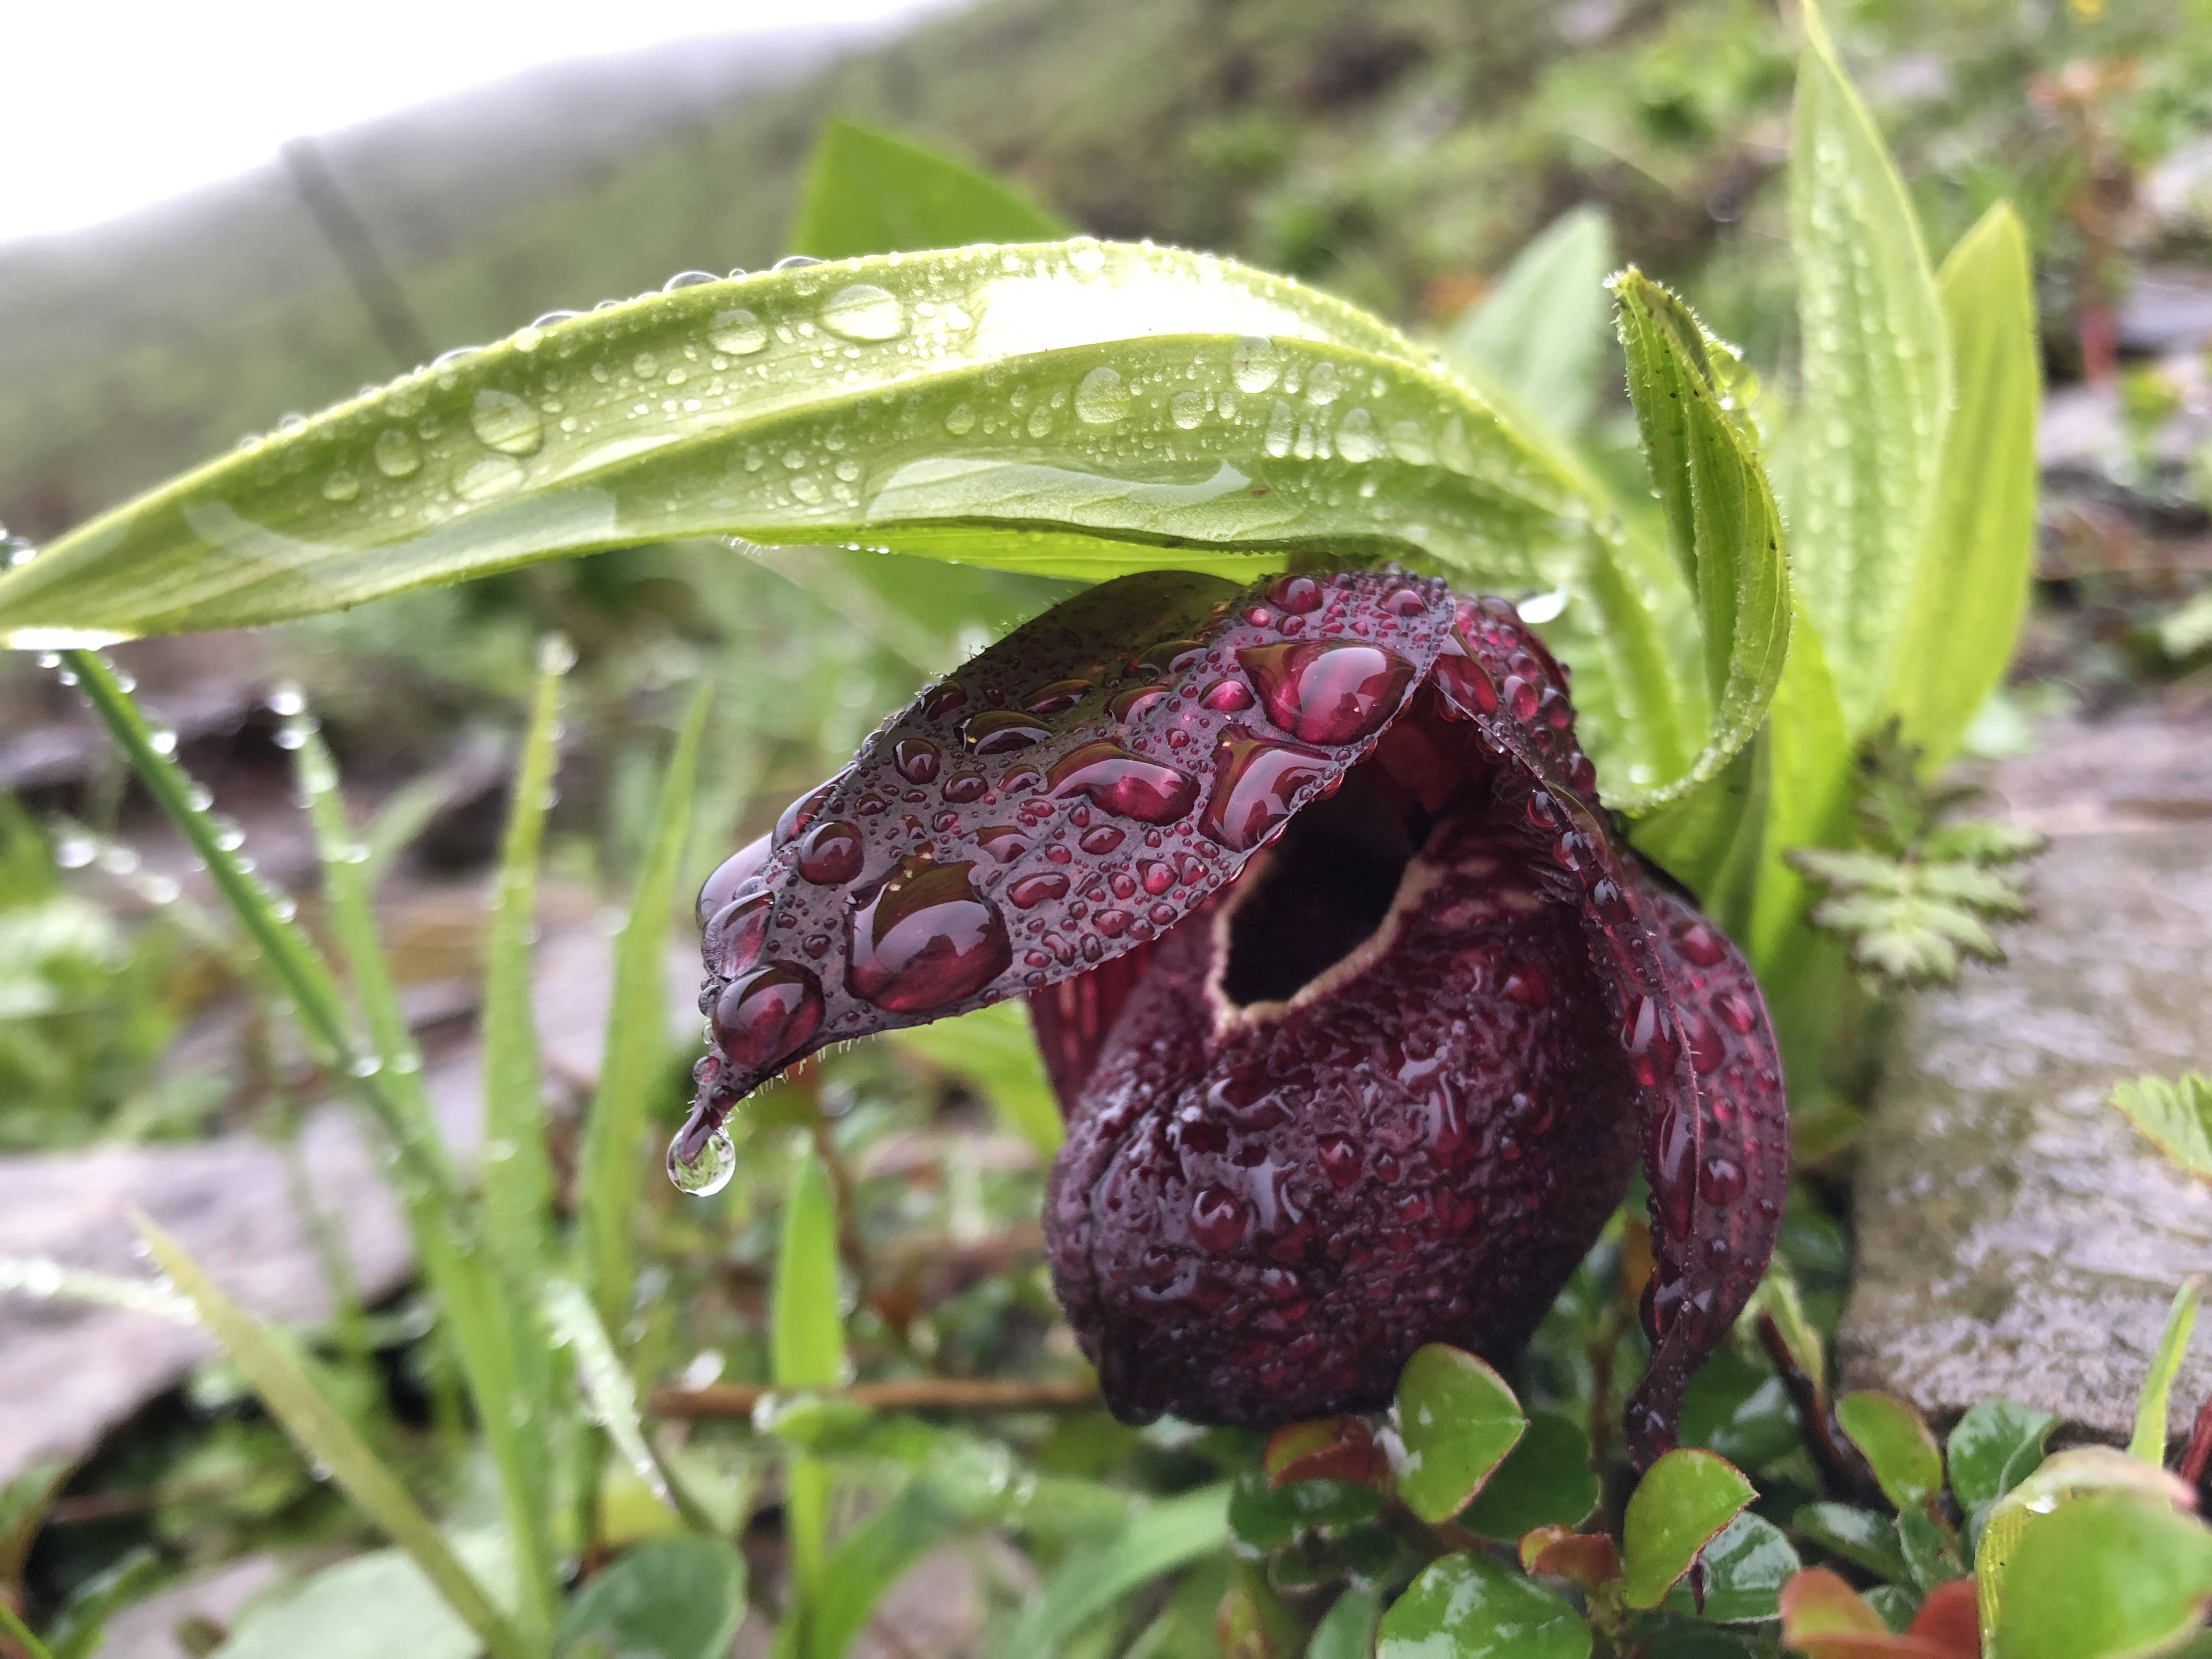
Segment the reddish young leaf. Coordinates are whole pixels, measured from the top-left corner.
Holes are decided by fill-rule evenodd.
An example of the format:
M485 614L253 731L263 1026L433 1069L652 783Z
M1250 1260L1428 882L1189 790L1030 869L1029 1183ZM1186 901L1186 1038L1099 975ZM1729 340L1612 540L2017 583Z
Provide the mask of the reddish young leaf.
M1365 1422L1358 1417L1342 1416L1285 1425L1270 1437L1262 1463L1271 1488L1316 1478L1344 1480L1387 1492L1394 1484L1390 1462Z

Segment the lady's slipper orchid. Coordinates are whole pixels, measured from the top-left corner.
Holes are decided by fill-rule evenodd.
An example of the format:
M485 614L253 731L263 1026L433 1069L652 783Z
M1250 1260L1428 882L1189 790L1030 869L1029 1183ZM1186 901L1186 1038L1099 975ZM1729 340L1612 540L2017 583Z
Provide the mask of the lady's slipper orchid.
M1565 673L1503 600L1457 600L1440 581L1386 572L1277 578L1247 589L1195 574L1146 573L1100 585L1051 610L927 691L868 739L854 762L714 873L700 896L712 1042L692 1115L670 1152L678 1178L707 1158L731 1106L769 1077L824 1045L1024 995L1069 1126L1052 1175L1044 1224L1057 1293L1116 1413L1264 1426L1385 1404L1413 1349L1441 1340L1501 1359L1521 1347L1620 1200L1639 1149L1650 1182L1656 1264L1644 1301L1654 1357L1629 1412L1638 1463L1668 1449L1687 1375L1726 1332L1764 1271L1778 1225L1788 1155L1779 1066L1760 994L1736 950L1627 851L1595 803L1593 769L1575 742Z

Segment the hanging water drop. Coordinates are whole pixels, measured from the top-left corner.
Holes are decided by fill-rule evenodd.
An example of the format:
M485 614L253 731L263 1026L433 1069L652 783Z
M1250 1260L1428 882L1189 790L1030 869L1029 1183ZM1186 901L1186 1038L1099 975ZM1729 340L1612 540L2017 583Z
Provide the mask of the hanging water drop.
M734 1145L726 1128L717 1127L689 1160L680 1155L684 1135L682 1132L671 1142L666 1165L671 1181L681 1190L694 1196L709 1197L726 1188L734 1174L736 1161Z

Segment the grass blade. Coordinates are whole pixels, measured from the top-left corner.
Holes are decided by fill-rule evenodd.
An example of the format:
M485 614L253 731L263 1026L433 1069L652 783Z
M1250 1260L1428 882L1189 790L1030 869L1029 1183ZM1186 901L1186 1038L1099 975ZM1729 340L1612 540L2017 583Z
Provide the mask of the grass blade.
M845 1352L838 1293L837 1228L835 1200L827 1171L817 1156L803 1152L793 1166L787 1197L773 1292L771 1346L772 1379L780 1389L802 1390L836 1388L843 1379ZM830 1473L827 1465L811 1457L794 1455L787 1473L786 1510L794 1591L789 1636L799 1652L807 1652L814 1609L823 1588Z
M531 1659L532 1648L496 1607L394 1475L360 1439L344 1417L325 1400L297 1362L263 1325L207 1278L178 1243L142 1215L133 1218L157 1264L198 1310L200 1317L264 1403L310 1458L328 1469L333 1480L421 1568L454 1612L480 1636L496 1659Z
M2155 1465L2163 1466L2166 1447L2169 1400L2172 1387L2185 1357L2201 1298L2202 1280L2195 1277L2186 1279L2176 1292L2157 1352L2142 1384L2128 1450L2130 1455Z
M3 1633L21 1648L28 1659L54 1659L49 1650L20 1619L3 1599L0 1599L0 1633Z
M669 1045L665 955L696 783L697 756L712 689L703 682L690 702L669 759L653 816L654 827L638 878L630 912L618 941L600 1078L580 1152L578 1205L580 1276L602 1323L611 1333L621 1333L629 1318L638 1212L648 1163L645 1151L654 1086L660 1081Z
M481 1176L486 1231L518 1283L528 1284L550 1258L551 1167L546 1144L538 1049L532 1007L532 947L542 835L557 764L561 681L574 658L566 641L555 638L545 642L496 872L493 915L487 942L482 1027L485 1143Z
M520 1405L529 1429L543 1434L555 1428L543 1380L550 1371L534 1322L513 1317L526 1285L504 1255L477 1247L479 1220L453 1197L455 1178L422 1080L421 1058L406 1021L373 915L368 859L346 813L335 764L314 721L293 694L279 694L288 720L283 732L297 755L297 778L318 840L330 927L348 966L373 1048L349 1068L359 1085L386 1104L381 1117L397 1140L406 1136L433 1178L401 1191L418 1255L447 1318L501 1482L523 1598L521 1616L532 1629L551 1626L557 1571L547 1516L546 1460L515 1419Z
M1817 4L1806 0L1789 180L1792 246L1798 273L1804 417L1798 425L1791 509L1800 594L1820 633L1850 731L1863 732L1875 718L1893 669L1934 498L1952 385L1945 320L1912 205L1874 122L1840 67Z
M574 1357L578 1380L593 1419L652 1491L697 1531L714 1535L720 1530L696 1504L646 1437L639 1413L635 1387L582 1289L571 1281L556 1278L545 1283L540 1298L541 1310L557 1345L569 1349Z
M1079 1551L1046 1582L1041 1593L991 1650L994 1659L1030 1659L1046 1654L1115 1601L1161 1575L1224 1545L1228 1536L1227 1508L1229 1489L1225 1483L1155 1503L1143 1508L1112 1540L1096 1551Z

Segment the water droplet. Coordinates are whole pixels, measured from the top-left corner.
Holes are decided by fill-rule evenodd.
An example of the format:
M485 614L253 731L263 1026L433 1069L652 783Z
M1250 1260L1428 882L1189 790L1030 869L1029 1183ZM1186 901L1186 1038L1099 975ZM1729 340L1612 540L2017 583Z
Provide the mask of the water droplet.
M1249 688L1242 681L1225 678L1215 683L1202 694L1200 701L1205 707L1218 712L1237 712L1251 707L1254 700Z
M865 854L859 829L840 819L817 823L807 830L800 843L797 870L807 880L819 885L842 885L860 874Z
M1264 447L1268 455L1279 459L1290 453L1296 428L1294 414L1286 402L1278 399L1273 404L1263 439Z
M681 1132L671 1143L666 1166L671 1181L681 1190L696 1196L711 1196L723 1190L734 1175L737 1160L733 1144L726 1128L718 1127L706 1139L692 1158L685 1159L680 1153L686 1133Z
M1724 993L1717 999L1714 1006L1724 1022L1739 1035L1749 1035L1757 1023L1757 1011L1752 1000L1741 993L1731 990Z
M358 495L360 486L358 478L349 471L341 469L331 473L324 480L320 492L325 499L338 503L349 502Z
M1370 414L1364 408L1355 407L1347 410L1338 424L1334 436L1334 444L1338 454L1347 462L1363 464L1377 459L1382 452L1382 444Z
M823 263L818 258L800 254L791 254L780 258L769 268L774 270L783 270L797 269Z
M716 350L734 356L748 356L762 350L768 343L769 332L766 324L754 311L740 306L718 312L706 334L708 343Z
M1027 714L1011 710L988 710L972 716L963 724L963 740L978 756L1018 752L1053 736L1050 729Z
M845 339L866 343L886 341L898 337L907 328L904 310L899 301L887 291L872 284L857 283L837 289L823 305L819 318L823 328Z
M1109 425L1120 422L1129 411L1133 399L1119 372L1109 366L1102 365L1089 371L1078 384L1074 404L1079 418L1091 425Z
M972 430L975 424L975 416L969 404L963 401L955 404L945 416L944 425L949 434L955 436L962 436Z
M1314 364L1307 377L1305 394L1309 401L1317 405L1325 405L1335 400L1341 392L1340 376L1335 365L1327 361Z
M1316 1154L1323 1173L1337 1188L1343 1189L1357 1182L1361 1173L1362 1163L1358 1148L1349 1139L1340 1135L1322 1136L1316 1143Z
M1005 925L994 906L974 892L966 861L938 866L910 859L850 917L848 983L855 994L892 1012L922 1012L946 1006L981 990L1009 965L1012 952Z
M1030 909L1039 904L1064 897L1070 888L1069 877L1056 872L1046 872L1022 878L1015 881L1008 890L1008 900L1018 909Z
M734 1065L750 1071L774 1065L800 1051L819 1027L824 1003L817 981L804 968L770 962L732 979L718 997L712 1018L713 1039L719 1052Z
M1696 921L1683 927L1675 934L1676 943L1683 956L1698 967L1711 968L1719 965L1726 957L1726 945L1721 937L1706 922Z
M937 744L924 738L908 737L899 739L893 746L893 762L900 775L911 783L927 784L937 776L941 762L941 752Z
M696 270L688 270L670 276L662 286L662 293L672 293L684 288L724 280L713 273Z
M399 428L387 429L379 436L372 448L373 461L380 472L389 478L404 478L415 473L421 465L420 453L412 437Z
M1266 392L1274 386L1280 372L1273 341L1266 337L1252 336L1239 338L1231 349L1231 374L1238 388L1249 395Z
M1201 424L1206 418L1209 406L1206 393L1194 390L1185 390L1176 394L1170 401L1170 417L1178 428L1187 430L1194 429Z
M1326 775L1328 762L1320 754L1264 741L1224 738L1216 750L1216 776L1200 825L1209 836L1233 851L1246 852L1257 845L1291 813L1292 799L1300 789Z
M1229 1188L1217 1184L1202 1188L1192 1198L1189 1230L1193 1241L1204 1249L1217 1253L1232 1249L1243 1238L1249 1217L1242 1201Z
M477 392L470 414L471 426L478 440L489 447L508 456L527 456L538 451L543 441L543 422L539 412L524 399L501 390L487 388Z
M1698 1182L1698 1194L1709 1203L1717 1206L1730 1205L1741 1197L1747 1185L1746 1173L1741 1165L1729 1158L1717 1154L1706 1158L1700 1170Z
M1379 647L1352 641L1316 641L1241 649L1237 659L1256 689L1271 722L1304 742L1341 746L1371 735L1395 716L1413 680L1413 665Z
M700 890L696 905L696 916L702 925L727 905L766 864L771 850L769 836L763 836L725 860L707 879Z
M486 457L465 468L455 480L455 490L465 499L473 501L492 498L515 489L524 482L526 471L520 462L505 455Z
M1197 797L1197 780L1173 768L1142 758L1111 741L1099 740L1080 745L1051 767L1047 783L1056 798L1083 794L1104 811L1142 823L1164 825L1183 817Z
M1321 607L1323 598L1320 586L1312 577L1303 575L1286 575L1277 580L1269 589L1269 599L1277 608L1298 615L1307 614Z
M988 790L988 781L980 774L964 771L947 775L940 789L941 794L947 802L956 805L965 805L981 799Z

